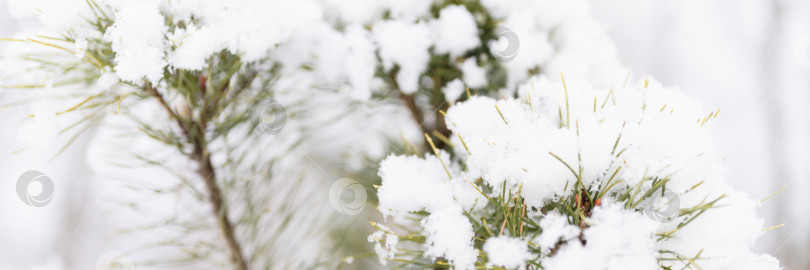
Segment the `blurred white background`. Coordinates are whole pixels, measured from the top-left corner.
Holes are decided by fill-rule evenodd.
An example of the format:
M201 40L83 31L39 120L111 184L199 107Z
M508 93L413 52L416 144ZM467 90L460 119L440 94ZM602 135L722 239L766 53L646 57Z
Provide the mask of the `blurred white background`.
M765 226L786 225L766 232L757 244L757 251L773 254L781 260L786 269L810 269L810 258L806 255L810 249L810 200L804 194L810 190L810 80L810 0L679 0L653 1L631 0L593 0L594 13L604 22L616 43L623 61L632 69L634 78L651 75L667 85L676 85L703 103L708 109L722 108L715 135L720 151L726 154L727 180L756 199L766 198L787 184L787 189L762 204L760 215L765 218ZM107 237L114 224L126 221L106 219L99 205L111 194L88 170L81 141L56 159L28 153L11 154L20 147L15 140L17 129L26 112L24 107L0 109L0 213L0 269L86 269L76 267L93 265L102 252L117 248ZM54 198L55 202L44 208L33 208L21 203L14 191L14 184L20 173L32 169L59 176L53 180L59 185ZM9 16L5 0L0 0L0 37L10 37L18 27L35 21L17 21ZM13 92L1 91L0 105L15 101L20 97ZM56 263L61 257L67 265Z
M755 199L763 199L787 184L783 192L763 203L759 214L765 218L765 226L786 225L778 229L767 231L757 244L759 252L775 254L787 269L810 269L810 259L806 256L810 239L810 214L807 206L810 201L805 194L810 190L810 112L807 105L810 101L810 1L796 0L710 0L664 1L610 0L593 2L595 13L608 27L623 60L639 76L650 74L667 85L677 85L710 109L720 107L721 111L715 136L720 151L726 155L726 179L736 187L746 191Z

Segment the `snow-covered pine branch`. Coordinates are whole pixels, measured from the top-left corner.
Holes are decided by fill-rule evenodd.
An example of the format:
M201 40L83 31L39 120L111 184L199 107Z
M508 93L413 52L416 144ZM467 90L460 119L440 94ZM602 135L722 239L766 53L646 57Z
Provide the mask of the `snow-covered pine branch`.
M757 202L728 185L723 178L721 157L715 151L710 132L720 110L704 111L699 104L674 89L647 78L637 84L612 88L597 88L577 78L559 83L538 75L528 84L520 85L518 98L497 100L475 96L449 107L446 120L453 133L451 152L436 151L421 158L415 156L391 155L380 164L379 209L388 221L388 226L376 225L379 230L369 240L377 243L381 263L451 266L457 269L500 267L511 269L669 269L696 267L702 269L779 269L779 263L773 257L754 253L749 249L765 227L762 220L756 216Z
M30 124L20 131L20 137L31 149L54 149L48 142L61 133L93 134L89 152L92 167L105 175L129 176L127 188L138 192L114 194L125 209L152 213L160 217L141 227L165 231L154 246L175 248L173 252L139 258L138 262L183 262L198 267L273 268L332 267L370 248L363 237L372 206L359 217L338 219L328 203L328 183L348 175L372 189L378 162L390 153L422 155L427 151L441 157L390 156L381 167L380 210L396 217L415 210L424 228L396 219L404 227L374 224L380 230L369 237L383 258L401 260L407 244L425 252L405 256L423 265L451 263L458 268L568 265L565 254L612 257L614 240L626 244L634 257L653 254L654 264L701 264L706 254L750 255L746 241L761 225L746 219L738 234L700 238L729 245L704 247L680 239L716 216L726 221L716 204L748 201L725 185L717 184L720 172L712 166L687 177L680 167L716 164L706 145L676 145L670 148L636 149L635 144L665 147L677 139L691 138L666 125L656 130L645 125L682 122L657 122L652 107L662 105L661 114L676 104L684 109L662 119L698 112L679 97L648 95L639 87L606 91L627 75L601 25L591 16L588 1L438 1L358 0L354 1L206 0L139 1L15 0L16 10L27 10L39 16L46 29L20 33L10 44L0 66L2 87L40 90ZM667 231L636 212L660 191L672 191L691 204L678 218L701 216ZM286 121L268 131L262 113L279 106L286 109ZM595 240L615 228L630 235L622 239ZM565 99L559 70L573 78ZM699 125L711 125L713 116L697 115ZM745 219L754 211L750 206L733 217ZM161 195L160 199L143 201L142 194ZM614 228L629 221L640 223L636 227ZM712 195L703 202L690 194ZM593 243L579 246L570 243L589 239ZM166 170L154 177L152 169ZM591 104L591 92L599 92ZM402 229L415 230L404 236ZM663 153L684 155L654 156Z

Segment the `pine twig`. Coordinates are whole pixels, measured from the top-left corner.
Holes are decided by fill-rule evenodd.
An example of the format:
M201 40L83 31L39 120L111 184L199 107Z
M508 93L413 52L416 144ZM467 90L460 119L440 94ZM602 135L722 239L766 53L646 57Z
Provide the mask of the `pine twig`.
M234 229L232 224L228 217L228 210L222 198L222 193L217 182L216 172L211 163L210 154L201 154L196 161L200 164L198 172L205 180L206 188L209 194L209 200L212 206L213 213L216 217L218 227L225 241L230 254L230 261L240 270L248 270L247 263L241 249L240 243L236 238ZM204 153L205 151L199 148L199 144L195 144L195 153L199 152Z
M242 252L241 246L235 235L235 231L232 224L228 216L228 210L223 200L222 192L217 183L216 171L213 166L210 159L210 155L206 148L205 140L203 135L206 128L205 122L202 122L197 125L201 134L195 138L190 132L189 128L184 123L171 108L162 96L150 83L146 83L146 91L151 95L156 98L159 103L176 122L182 131L186 140L193 144L193 152L190 157L198 164L199 168L198 173L204 180L214 215L217 221L217 225L226 243L226 246L229 252L231 262L235 265L237 270L248 270L247 262Z

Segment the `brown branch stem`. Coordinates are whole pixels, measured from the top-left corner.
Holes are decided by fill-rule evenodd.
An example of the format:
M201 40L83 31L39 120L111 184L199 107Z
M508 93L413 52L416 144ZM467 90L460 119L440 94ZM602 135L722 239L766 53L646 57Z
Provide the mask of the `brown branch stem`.
M230 259L234 266L239 270L248 270L247 262L242 252L239 242L236 238L233 226L228 216L228 209L222 197L222 193L216 180L216 172L211 163L210 155L204 150L195 145L195 152L199 151L203 151L196 160L200 166L198 172L205 180L206 188L209 194L209 200L212 206L213 212L216 218L218 227L226 243L227 248L230 254Z
M409 111L412 117L415 122L423 132L429 134L429 130L424 126L424 118L423 113L419 107L416 104L414 96L405 94L401 90L396 77L397 70L395 69L389 72L388 75L394 89L397 93L398 97Z
M184 135L186 140L193 144L193 151L190 157L193 161L197 162L199 167L198 173L204 181L211 205L213 213L216 219L218 228L226 243L226 246L230 256L230 260L238 270L248 270L248 264L242 252L241 246L235 235L233 224L229 219L228 209L223 199L222 192L217 182L216 171L211 163L210 154L207 149L205 138L205 132L207 123L206 119L200 119L199 123L191 122L189 123L192 127L187 126L183 120L178 116L161 95L151 84L147 82L145 88L148 93L153 96L166 111L170 118L174 119ZM195 125L199 136L193 136L191 132Z
M412 118L422 131L424 133L428 133L429 131L424 125L424 118L420 109L416 104L413 96L407 95L398 90L400 100L402 101L411 114Z

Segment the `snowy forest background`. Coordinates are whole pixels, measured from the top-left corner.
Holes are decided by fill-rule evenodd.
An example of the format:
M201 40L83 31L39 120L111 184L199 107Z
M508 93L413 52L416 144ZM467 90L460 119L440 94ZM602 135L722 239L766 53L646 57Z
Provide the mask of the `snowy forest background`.
M755 251L775 255L786 269L810 269L810 216L808 212L810 182L810 75L810 2L799 0L715 0L663 1L607 0L592 2L594 14L608 29L622 60L636 74L650 74L666 85L675 85L704 104L721 108L723 113L714 134L720 152L728 156L725 164L727 182L757 198L765 198L787 184L786 189L759 208L766 224L786 224L781 228L769 231L760 238ZM110 239L107 233L123 225L140 222L137 216L116 214L109 207L110 199L125 195L115 194L114 184L89 170L85 137L54 160L30 152L11 154L17 150L16 131L27 109L23 106L0 109L0 184L0 236L0 269L89 269L105 251L121 249L141 240L137 237ZM19 202L10 183L28 169L38 169L63 180L49 208L33 209ZM34 18L22 19L8 16L5 0L0 0L0 37L9 36L22 27L38 23ZM0 92L0 104L25 98L17 92ZM161 178L163 172L143 170L143 177ZM366 226L367 219L361 215L356 226Z

